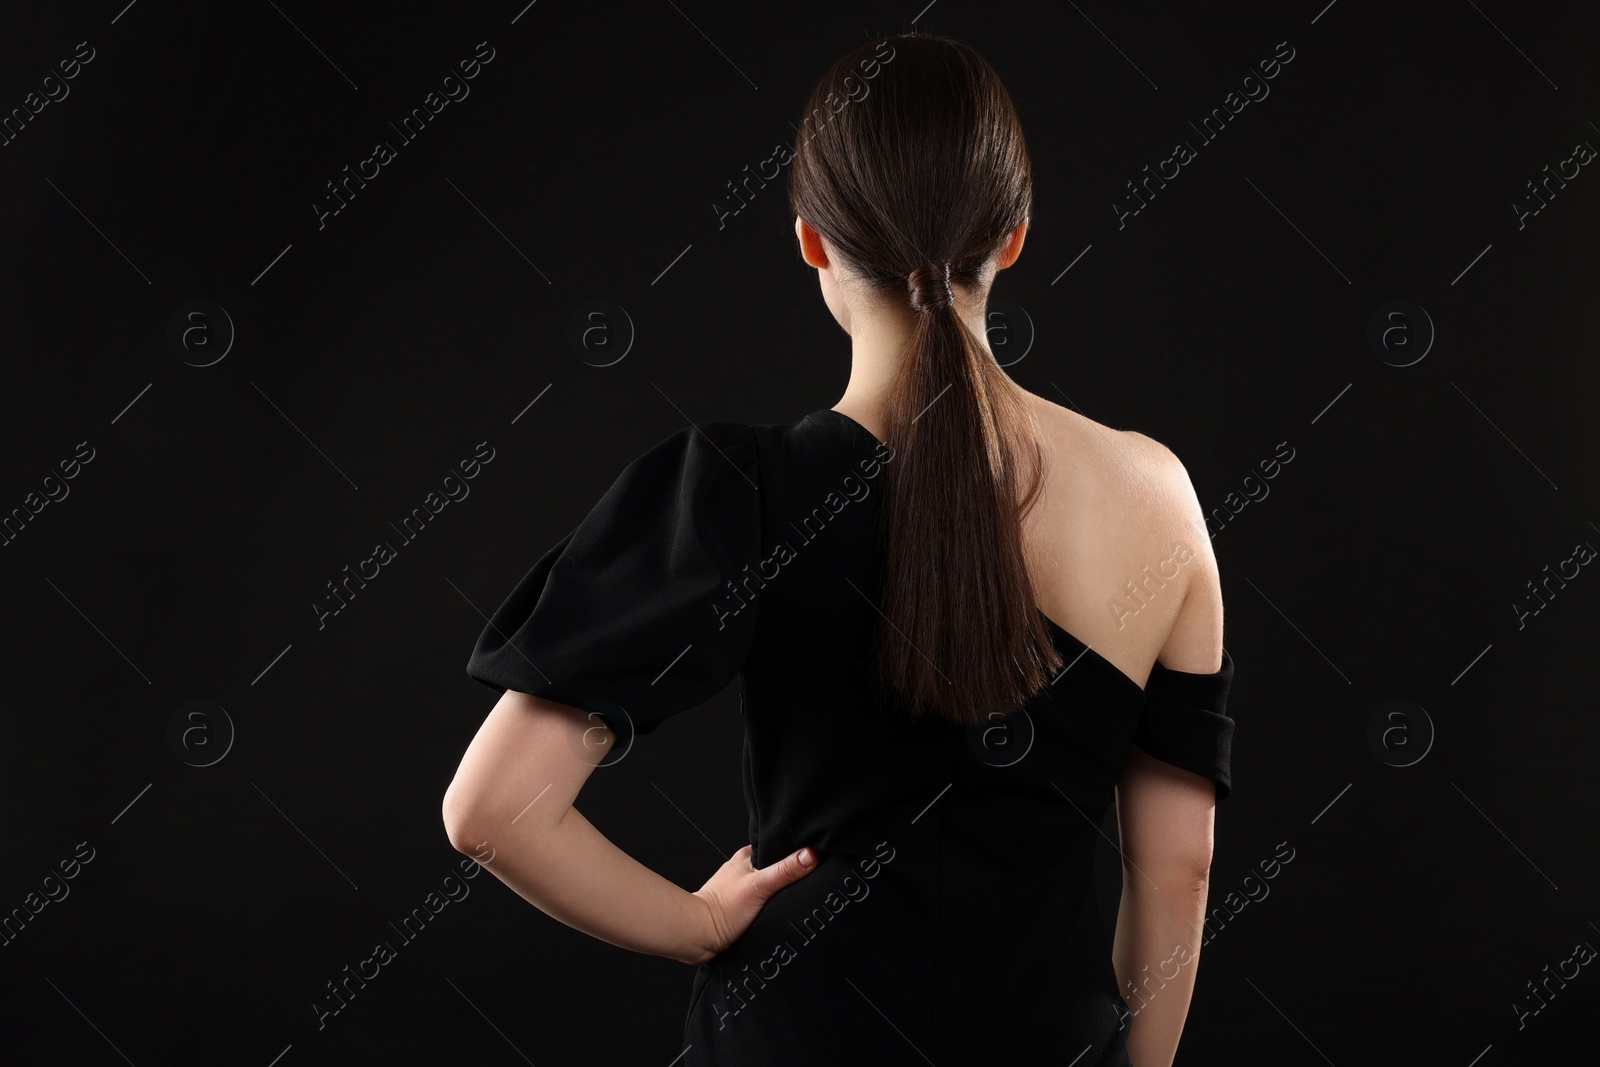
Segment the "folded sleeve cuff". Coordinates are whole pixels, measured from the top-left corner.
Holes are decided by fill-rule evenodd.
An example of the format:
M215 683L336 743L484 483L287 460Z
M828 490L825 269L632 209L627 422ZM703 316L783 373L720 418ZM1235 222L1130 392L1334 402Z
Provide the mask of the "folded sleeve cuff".
M1135 739L1137 746L1153 757L1214 781L1219 801L1231 795L1231 752L1235 721L1225 712L1234 666L1230 653L1224 648L1221 668L1212 675L1170 670L1157 662L1145 687L1145 701Z

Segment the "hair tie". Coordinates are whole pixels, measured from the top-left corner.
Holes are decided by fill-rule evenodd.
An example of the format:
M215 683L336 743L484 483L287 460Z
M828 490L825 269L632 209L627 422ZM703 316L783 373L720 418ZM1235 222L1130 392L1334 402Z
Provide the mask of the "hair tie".
M954 302L954 296L950 281L951 264L946 263L916 268L907 276L911 305L915 311L923 312L952 307Z

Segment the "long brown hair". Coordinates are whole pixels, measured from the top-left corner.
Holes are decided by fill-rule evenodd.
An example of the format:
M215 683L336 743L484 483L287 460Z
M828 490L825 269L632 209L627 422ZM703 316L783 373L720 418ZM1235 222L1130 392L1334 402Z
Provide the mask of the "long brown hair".
M861 45L836 61L813 89L802 116L788 184L791 210L832 245L846 270L874 294L894 294L919 311L913 336L886 402L887 443L895 451L885 469L879 531L885 564L872 654L880 697L892 692L915 718L931 712L958 724L984 724L991 712L1009 712L1046 685L1062 661L1036 602L1022 543L1022 521L1041 488L1042 455L1032 414L990 352L948 303L955 284L986 299L1000 249L1032 210L1031 164L1012 99L992 67L967 44L945 36L906 33ZM1018 494L1024 469L1032 470L1025 493Z

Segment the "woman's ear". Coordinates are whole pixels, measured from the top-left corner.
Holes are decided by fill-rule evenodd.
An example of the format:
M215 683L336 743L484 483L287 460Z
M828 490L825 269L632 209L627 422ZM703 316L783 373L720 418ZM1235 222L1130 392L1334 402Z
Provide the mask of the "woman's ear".
M820 235L797 215L795 222L796 233L802 257L809 266L821 269L829 266L829 261Z
M1026 217L1012 231L996 263L996 269L1003 269L1013 264L1020 255L1025 240L1026 232L1030 220Z

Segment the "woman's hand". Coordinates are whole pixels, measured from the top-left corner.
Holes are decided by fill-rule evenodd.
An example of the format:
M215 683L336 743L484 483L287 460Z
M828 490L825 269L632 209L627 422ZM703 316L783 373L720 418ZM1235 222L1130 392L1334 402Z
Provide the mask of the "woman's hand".
M705 930L700 941L701 951L692 958L683 958L679 961L696 966L707 962L732 945L750 926L769 899L781 889L799 880L815 868L815 853L806 847L767 867L757 870L751 864L752 846L747 844L722 865L694 896L704 903L706 912Z

